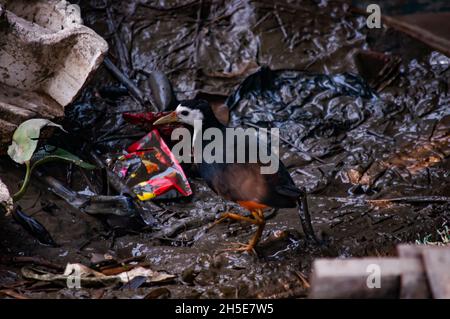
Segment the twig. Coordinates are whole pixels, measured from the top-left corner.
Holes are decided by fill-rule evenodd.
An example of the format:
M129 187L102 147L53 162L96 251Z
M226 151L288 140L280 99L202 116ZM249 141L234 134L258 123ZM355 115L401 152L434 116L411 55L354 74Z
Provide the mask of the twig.
M307 280L303 273L302 273L299 271L295 271L295 273L299 278L304 288L309 289L311 287L309 282Z
M387 136L383 134L381 134L371 130L367 130L367 133L370 135L386 140L390 142L396 141L395 140L395 139L389 136Z
M0 264L33 264L37 266L41 266L52 269L62 272L64 269L64 267L60 265L50 262L40 257L20 256L9 257L5 256L0 256Z
M144 255L140 255L138 256L134 256L120 260L118 263L124 265L129 264L133 262L139 262L144 261L146 256Z
M445 203L450 202L450 197L442 196L412 196L408 197L402 197L386 199L377 199L369 200L371 199L365 200L370 203L395 202L400 202L421 203Z
M107 24L109 33L113 35L116 51L119 57L120 63L122 70L125 74L129 74L129 67L130 63L128 54L123 42L118 31L118 27L114 23L114 18L112 12L111 6L109 4L106 8L107 20Z
M394 203L398 202L413 203L450 203L450 197L442 196L412 196L408 197L403 197L380 199L369 199L357 198L335 197L326 197L326 199L331 200L335 200L340 202L355 203ZM323 199L325 197L308 196L311 198L319 198Z
M114 136L106 137L102 139L96 141L95 144L97 144L109 142L117 140L126 139L138 139L142 138L145 134L130 134L128 135Z
M195 228L203 225L216 219L216 213L210 213L199 217L189 217L179 220L175 222L169 226L159 231L152 234L152 238L169 238L174 236L180 233L180 232Z
M273 11L277 21L280 27L283 34L285 40L289 39L288 38L288 35L283 23L283 22L281 18L278 13L276 5L274 7L274 11Z
M1 291L0 289L0 294L2 294L6 295L15 299L29 299L28 297L24 295L19 293L12 289L2 289Z
M270 11L268 12L257 21L251 28L251 30L254 30L263 22L272 14L272 11Z
M108 70L129 90L130 94L134 97L143 105L149 105L152 111L157 112L158 110L154 104L150 103L146 103L150 101L148 101L140 90L135 83L130 80L107 56L104 60L104 63Z

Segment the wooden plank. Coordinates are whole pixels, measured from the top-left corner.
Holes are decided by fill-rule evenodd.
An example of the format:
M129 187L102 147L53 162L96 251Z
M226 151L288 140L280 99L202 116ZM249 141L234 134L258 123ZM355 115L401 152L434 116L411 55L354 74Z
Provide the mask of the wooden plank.
M310 298L398 298L400 295L401 281L401 276L420 273L424 272L422 264L417 258L365 258L361 259L353 258L343 260L335 259L318 259L313 264L313 274L311 284L311 289ZM374 269L378 269L379 279L379 287L373 287Z
M400 290L400 299L420 299L431 298L431 293L425 271L421 272L415 273L405 273L401 275ZM411 258L417 259L421 264L424 270L425 269L422 258L422 252L425 247L421 246L413 245L398 245L397 248L398 255L400 259Z
M430 285L430 288L433 298L440 299L450 299L450 249L447 247L428 247L422 251L423 258L423 262L425 267L426 274Z

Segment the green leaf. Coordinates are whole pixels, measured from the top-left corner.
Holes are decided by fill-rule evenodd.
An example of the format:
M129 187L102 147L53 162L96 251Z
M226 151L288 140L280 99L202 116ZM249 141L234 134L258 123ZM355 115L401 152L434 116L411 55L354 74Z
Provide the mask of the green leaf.
M46 119L31 119L22 123L15 131L13 137L12 143L8 149L8 155L16 162L20 164L24 164L25 162L30 160L37 146L40 133L41 129L46 126L52 126L57 127L64 131L63 127L50 121Z
M33 163L32 170L36 167L43 164L48 162L60 160L72 163L80 167L87 169L95 169L96 166L86 162L81 159L77 156L61 148L57 148L50 145L46 145L46 146L37 151L31 159Z
M75 155L63 149L54 147L55 146L47 145L43 147L34 154L31 160L25 162L26 168L26 173L24 181L20 189L13 197L14 202L18 201L23 196L26 191L30 181L32 171L37 167L43 164L53 161L64 161L69 162L86 169L94 169L97 167L93 165L84 161ZM31 161L33 164L31 165Z

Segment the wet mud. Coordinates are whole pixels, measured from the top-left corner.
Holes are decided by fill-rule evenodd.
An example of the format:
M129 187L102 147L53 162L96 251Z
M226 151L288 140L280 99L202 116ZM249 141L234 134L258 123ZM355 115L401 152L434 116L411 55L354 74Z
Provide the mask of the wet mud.
M159 202L160 210L150 213L157 222L144 228L131 227L125 219L90 215L77 210L51 192L41 179L35 178L30 189L19 203L24 211L44 225L56 243L56 247L42 245L11 218L0 216L0 256L40 256L58 265L77 262L89 265L100 255L117 260L143 255L152 269L174 274L177 278L170 283L145 285L133 290L120 287L72 289L26 280L20 274L20 263L3 263L0 267L0 287L12 287L25 296L36 298L215 298L307 298L312 260L322 257L386 256L394 254L396 243L412 243L450 223L450 97L449 93L450 59L407 36L390 29L367 30L362 17L350 13L348 5L340 2L306 2L301 6L281 2L278 6L263 2L235 1L230 5L169 1L165 4L141 1L115 2L102 8L98 1L81 1L85 23L107 39L115 62L148 96L155 85L147 79L155 69L166 73L179 100L199 96L209 99L219 114L232 125L280 128L282 158L298 186L306 189L314 228L321 239L321 244L308 242L302 232L297 209L266 211L267 224L256 256L223 251L235 242L246 242L254 231L253 226L229 221L209 229L210 224L225 211L247 212L214 194L196 175L192 167L184 167L194 193L188 198ZM67 109L64 126L71 134L55 133L51 141L89 160L89 152L94 149L102 153L104 159L143 136L145 129L125 123L121 113L146 111L146 107L132 97L105 69L101 68L77 102ZM85 172L71 166L59 164L47 167L43 172L57 178L76 191L88 190L100 194L113 192L105 189L101 171ZM3 157L0 161L0 176L14 193L24 172Z

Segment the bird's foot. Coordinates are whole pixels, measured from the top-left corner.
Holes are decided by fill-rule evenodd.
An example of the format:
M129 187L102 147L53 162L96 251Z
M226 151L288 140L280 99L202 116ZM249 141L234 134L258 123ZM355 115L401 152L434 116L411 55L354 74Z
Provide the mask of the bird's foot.
M256 254L255 247L255 245L251 243L245 243L235 242L231 243L232 247L231 247L220 250L223 252L246 252L257 255Z

